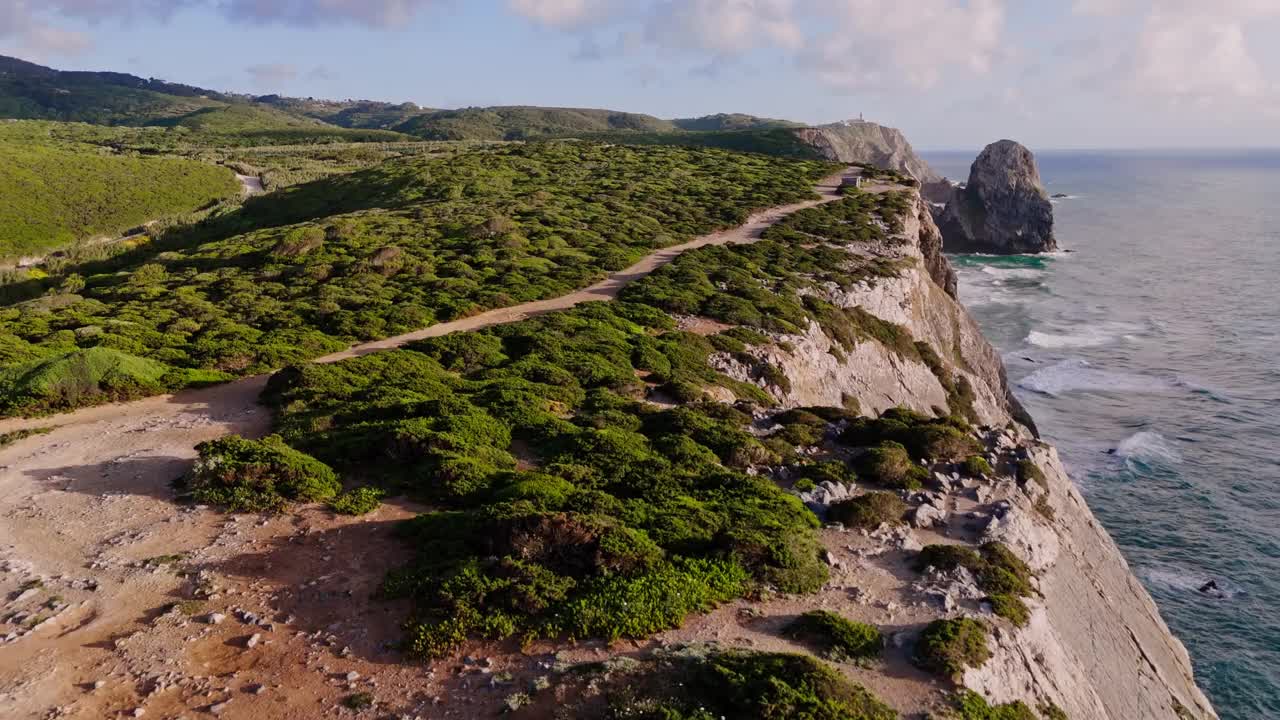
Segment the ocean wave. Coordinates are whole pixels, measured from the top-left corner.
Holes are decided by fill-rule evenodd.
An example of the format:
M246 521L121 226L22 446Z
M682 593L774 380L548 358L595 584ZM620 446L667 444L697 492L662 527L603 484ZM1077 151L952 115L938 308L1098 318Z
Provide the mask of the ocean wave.
M1155 431L1140 431L1122 440L1115 449L1114 454L1126 460L1133 460L1147 464L1156 463L1168 465L1179 463L1182 459L1180 454L1164 436Z
M1211 580L1217 584L1218 599L1231 599L1241 594L1242 590L1226 579L1207 575L1186 569L1167 565L1139 568L1137 573L1148 585L1167 590L1195 593L1209 599L1215 599L1214 595L1200 592L1200 588Z
M1133 374L1100 370L1081 359L1069 359L1037 371L1017 382L1018 386L1031 391L1052 396L1056 396L1073 391L1088 391L1159 394L1171 391L1174 387L1169 382L1156 378Z
M1032 331L1026 338L1027 342L1038 347L1051 349L1097 347L1108 343L1115 339L1115 335L1103 332L1094 328L1086 328L1083 332L1072 334L1060 334Z
M1004 268L993 266L984 266L981 270L982 273L991 276L1000 280L1017 279L1039 279L1045 276L1045 270L1037 268Z
M1099 325L1077 325L1074 332L1058 333L1039 331L1031 331L1026 338L1026 342L1038 347L1052 349L1097 347L1108 344L1118 339L1136 341L1144 331L1142 327L1127 323L1113 322Z

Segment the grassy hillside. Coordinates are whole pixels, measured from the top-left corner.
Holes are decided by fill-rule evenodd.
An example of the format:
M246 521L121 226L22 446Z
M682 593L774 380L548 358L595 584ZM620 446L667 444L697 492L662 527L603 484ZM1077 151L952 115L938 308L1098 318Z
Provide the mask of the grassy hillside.
M184 116L157 122L151 124L180 130L180 137L187 142L208 145L272 145L298 143L362 142L394 142L412 139L402 134L379 130L358 130L337 127L313 118L293 115L266 105L235 103L219 107L206 108Z
M758 153L780 157L815 159L819 156L812 146L802 142L789 128L766 128L762 129L732 131L662 132L609 132L584 134L583 138L595 141L635 145L658 145L688 147L715 148L737 152Z
M411 520L403 535L417 555L405 568L391 574L384 589L416 603L406 644L412 652L430 657L447 656L471 638L640 638L682 623L687 615L754 592L813 593L825 584L828 569L818 558L814 516L758 467L787 468L777 475L795 480L849 482L854 471L842 461L815 462L810 448L823 442L830 423L849 423L842 440L862 447L882 442L881 431L911 443L916 457L935 457L929 438L962 438L963 421L930 420L908 412L886 421L855 420L857 407L793 410L773 416L779 431L753 435L751 410L768 412L775 400L758 385L719 372L711 356L727 352L772 386L789 382L782 370L746 347L770 341L765 332L794 333L816 324L832 341L837 360L861 343L878 343L915 360L921 351L905 328L824 302L824 292L898 274L903 266L839 248L880 241L880 214L905 203L905 198L856 194L806 218L804 238L767 238L755 244L699 248L629 287L623 298L478 331L422 340L403 349L334 363L290 368L272 377L263 398L277 409L278 430L291 445L360 480L425 502L439 510ZM734 327L711 337L678 330L672 313L702 313ZM735 407L710 401L712 390L745 402ZM858 482L884 484L893 479L868 470Z
M0 117L86 122L109 125L140 125L155 121L179 117L199 110L224 104L219 94L198 88L156 81L118 73L63 72L0 55Z
M68 150L0 141L0 259L45 252L97 235L113 236L146 222L169 215L189 212L218 200L238 195L240 187L230 170L190 160L107 155L95 150Z
M727 114L722 113L694 118L675 119L671 122L681 130L701 132L720 131L754 130L793 127L804 127L804 124L785 120L762 118L750 115L735 113Z
M833 169L828 164L679 148L633 148L562 142L472 150L447 158L406 158L365 170L283 190L248 202L242 210L165 236L147 246L105 262L68 267L55 276L9 287L10 299L36 298L0 309L0 336L10 338L0 354L23 360L92 347L107 347L174 367L216 370L237 374L259 372L338 349L353 341L387 336L496 307L562 294L586 285L656 249L725 226L740 224L752 210L812 197L812 183Z
M512 106L438 111L413 118L395 127L397 131L432 140L518 140L543 137L560 137L584 133L611 131L661 132L675 130L673 123L650 116L606 110Z

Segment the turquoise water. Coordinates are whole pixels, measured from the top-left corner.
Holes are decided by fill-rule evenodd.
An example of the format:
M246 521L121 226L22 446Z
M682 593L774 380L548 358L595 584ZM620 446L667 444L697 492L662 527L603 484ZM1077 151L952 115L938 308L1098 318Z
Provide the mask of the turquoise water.
M961 281L961 298L1003 354L1013 382L1047 439L1057 444L1077 483L1191 654L1200 681L1224 720L1280 718L1280 290L1280 151L1231 154L1039 153L1038 158L1048 192L1071 195L1055 204L1059 245L1075 252L1036 257L953 256ZM948 177L963 178L975 153L928 155L929 162ZM1222 597L1208 597L1197 589L1212 578L1222 590Z

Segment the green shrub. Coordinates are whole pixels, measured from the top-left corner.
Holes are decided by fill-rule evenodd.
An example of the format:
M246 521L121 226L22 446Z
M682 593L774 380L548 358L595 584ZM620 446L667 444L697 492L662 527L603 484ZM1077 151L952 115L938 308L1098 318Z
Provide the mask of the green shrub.
M566 294L588 285L658 249L744 221L753 210L812 198L812 182L832 171L832 164L685 148L558 142L453 149L433 155L416 152L381 163L362 162L354 171L294 185L263 199L250 199L236 212L214 212L198 223L169 227L150 242L49 265L49 272L9 288L0 315L0 338L16 337L21 343L0 341L0 374L15 365L75 350L111 349L182 371L209 370L239 376L265 372L337 351L356 341L389 336L489 309ZM587 351L576 358L556 357L558 367L586 384L638 382L610 358ZM502 361L461 339L439 341L439 361L458 372ZM720 384L708 367L692 373L657 362L651 370L692 385ZM653 307L633 313L626 322L652 327L658 312ZM214 114L200 113L200 132L229 119L224 107ZM133 394L155 394L171 388L167 382L130 387ZM741 387L733 392L763 403L770 401L760 388ZM108 392L83 395L85 403L112 400ZM728 312L735 293L715 293ZM225 169L206 166L211 171L235 187ZM678 287L667 300L679 306L685 293ZM716 350L701 337L698 352ZM752 300L749 316L764 318ZM0 406L0 415L23 410ZM232 126L247 119L234 112ZM179 371L174 380L195 379ZM318 125L295 130L313 134ZM11 305L20 299L40 305Z
M930 545L923 548L916 560L916 568L922 571L930 567L946 572L963 566L973 574L979 587L988 594L987 601L991 603L995 614L1008 619L1021 627L1029 621L1030 612L1022 598L1031 596L1035 594L1031 581L1032 573L1029 567L1002 543L991 542L984 544L977 553L967 547L955 545Z
M609 706L605 718L643 718L647 720L713 720L717 718L750 718L762 720L898 720L898 714L866 689L847 680L840 672L812 657L794 654L728 650L706 654L684 653L642 662L632 671L603 677L583 676L579 682L601 685ZM594 717L596 712L572 704L567 709L572 717ZM569 694L571 704L591 694L579 691Z
M958 676L967 668L981 667L990 657L990 651L987 645L987 626L980 621L970 618L936 620L929 624L921 635L916 647L915 662L922 668L946 678Z
M49 433L55 428L51 427L39 427L37 428L30 428L0 433L0 449L26 438Z
M378 488L365 486L344 492L329 502L329 506L334 512L347 515L364 515L377 509L386 492Z
M643 638L663 630L679 627L687 615L708 610L744 593L748 579L746 571L735 563L716 561L682 561L633 577L611 577L592 583L574 600L557 609L541 632L548 636L566 635L572 639L602 637L611 641L622 637Z
M948 418L929 418L907 408L894 408L887 411L878 419L856 418L848 426L842 436L842 441L848 444L865 446L887 441L896 442L905 447L912 457L939 460L956 460L980 451L981 444L970 435L966 425Z
M343 706L349 709L357 711L367 709L374 705L374 699L371 693L365 692L361 692L348 695L342 699Z
M846 661L879 657L883 649L884 639L880 631L874 626L850 620L829 611L816 610L804 613L787 625L784 631L788 636L819 647L824 654L838 661Z
M956 720L1038 720L1037 716L1021 701L994 706L990 705L982 696L968 689L964 689L955 694L953 699ZM1056 718L1046 715L1047 720L1065 720L1065 718Z
M884 523L901 524L908 507L897 494L888 492L872 492L833 504L828 511L828 518L851 528L875 529Z
M963 472L967 475L973 477L991 476L994 472L992 468L985 458L979 455L970 455L964 462L962 466Z
M1030 619L1030 612L1028 607L1021 597L1010 593L997 593L986 597L985 601L990 603L994 614L1009 620L1019 627L1026 625Z
M1040 486L1043 490L1048 491L1048 481L1043 471L1030 459L1022 459L1017 462L1018 481L1022 484L1033 482Z
M928 471L914 462L901 444L893 441L886 441L867 451L859 462L859 475L867 480L888 488L912 490L919 490L929 478Z
M923 571L929 567L933 567L941 571L946 572L963 567L975 573L979 572L985 563L980 555L968 547L960 545L947 545L935 544L926 546L920 551L916 561L916 570Z
M93 347L16 365L0 368L0 415L24 414L36 415L69 410L106 401L121 401L162 392L166 386L164 380L170 369L163 364L104 347Z
M1041 704L1038 710L1045 720L1069 720L1067 713L1054 703Z
M199 455L192 470L182 483L186 493L196 502L218 505L235 512L279 512L291 501L319 501L334 497L341 488L332 469L314 458L286 445L280 436L272 435L260 441L248 440L235 434L201 443L196 448Z

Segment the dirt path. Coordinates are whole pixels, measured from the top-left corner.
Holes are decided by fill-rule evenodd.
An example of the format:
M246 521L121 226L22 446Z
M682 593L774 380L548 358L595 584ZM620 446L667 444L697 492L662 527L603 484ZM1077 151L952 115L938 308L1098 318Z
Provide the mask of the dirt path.
M258 176L251 176L235 173L235 177L242 184L242 196L247 197L264 193L265 191L262 179Z
M6 718L133 716L134 708L144 708L147 717L174 717L195 709L234 708L227 717L307 718L333 715L340 698L360 690L395 699L397 711L430 716L474 717L473 709L447 698L448 692L465 692L468 702L499 702L506 695L482 673L433 678L422 666L404 663L388 644L397 637L405 609L367 600L403 550L387 531L394 520L413 514L416 508L391 504L362 519L339 518L318 507L275 518L231 517L200 507L179 508L172 503L171 481L187 470L197 443L233 432L258 437L270 431L270 413L256 403L266 375L205 389L92 408L53 418L0 420L0 432L50 426L53 431L0 448L0 705ZM590 287L565 296L494 311L364 345L320 359L321 363L396 347L416 339L486 327L616 296L620 289L696 246L750 242L786 214L838 198L839 174L819 186L820 199L759 212L741 226L660 251ZM229 617L216 625L199 620L213 610ZM244 622L236 608L261 616Z

